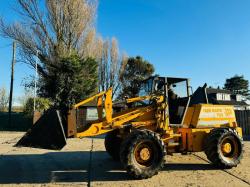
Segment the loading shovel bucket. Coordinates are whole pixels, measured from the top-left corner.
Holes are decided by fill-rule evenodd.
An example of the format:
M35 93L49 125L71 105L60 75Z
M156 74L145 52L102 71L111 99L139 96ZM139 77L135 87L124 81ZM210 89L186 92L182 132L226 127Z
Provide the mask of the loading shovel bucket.
M45 149L56 150L61 150L66 144L66 138L64 130L63 125L62 119L59 111L57 110L52 109L47 111L46 111L37 122L33 125L31 129L29 129L25 135L19 140L15 146L18 147L28 147Z

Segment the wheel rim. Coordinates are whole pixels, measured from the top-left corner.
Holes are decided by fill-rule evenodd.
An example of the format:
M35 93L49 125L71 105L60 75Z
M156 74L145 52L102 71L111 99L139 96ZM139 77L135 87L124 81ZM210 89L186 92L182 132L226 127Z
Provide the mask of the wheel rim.
M151 166L153 162L157 155L157 154L152 143L148 141L144 141L136 145L134 151L134 158L136 162L142 166L147 167Z
M238 141L237 140L234 136L226 136L228 137L224 137L221 141L220 151L222 156L227 162L231 162L238 158L240 154L240 149L239 145L240 146Z

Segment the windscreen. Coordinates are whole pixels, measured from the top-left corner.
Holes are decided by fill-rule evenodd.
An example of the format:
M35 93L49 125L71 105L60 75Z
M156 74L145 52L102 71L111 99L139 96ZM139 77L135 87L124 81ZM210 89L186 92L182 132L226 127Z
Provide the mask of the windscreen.
M172 90L177 96L178 97L180 98L187 97L187 90L186 81L182 81L177 83L172 84L170 88L172 89Z

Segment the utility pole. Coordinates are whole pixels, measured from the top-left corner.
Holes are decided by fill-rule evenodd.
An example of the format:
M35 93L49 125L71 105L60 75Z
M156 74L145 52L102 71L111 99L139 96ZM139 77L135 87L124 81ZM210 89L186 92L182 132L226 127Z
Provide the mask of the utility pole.
M13 91L14 74L14 68L16 60L16 43L14 40L13 45L12 61L11 70L11 81L10 88L9 103L9 122L8 120L9 124L9 128L12 125L11 120L12 105Z
M35 83L34 93L34 97L33 108L33 112L35 116L36 107L36 103L37 91L37 68L38 54L38 49L36 53L35 66L35 78L34 85Z

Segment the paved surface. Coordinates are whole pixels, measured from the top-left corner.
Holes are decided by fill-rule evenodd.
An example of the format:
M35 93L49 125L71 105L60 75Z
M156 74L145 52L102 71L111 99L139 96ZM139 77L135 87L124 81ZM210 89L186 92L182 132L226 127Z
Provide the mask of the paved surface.
M158 175L146 180L134 180L130 178L122 168L119 162L114 162L107 154L104 150L103 142L103 138L97 138L73 139L69 140L67 146L61 151L51 151L38 149L24 148L14 148L13 144L24 134L20 133L0 132L0 185L9 186L73 186L139 186L220 186L233 186L237 187L246 186L250 186L250 141L245 141L245 153L241 164L236 168L229 170L218 170L214 168L208 163L204 154L200 153L192 154L183 156L178 154L171 156L167 156L167 162L164 169Z

